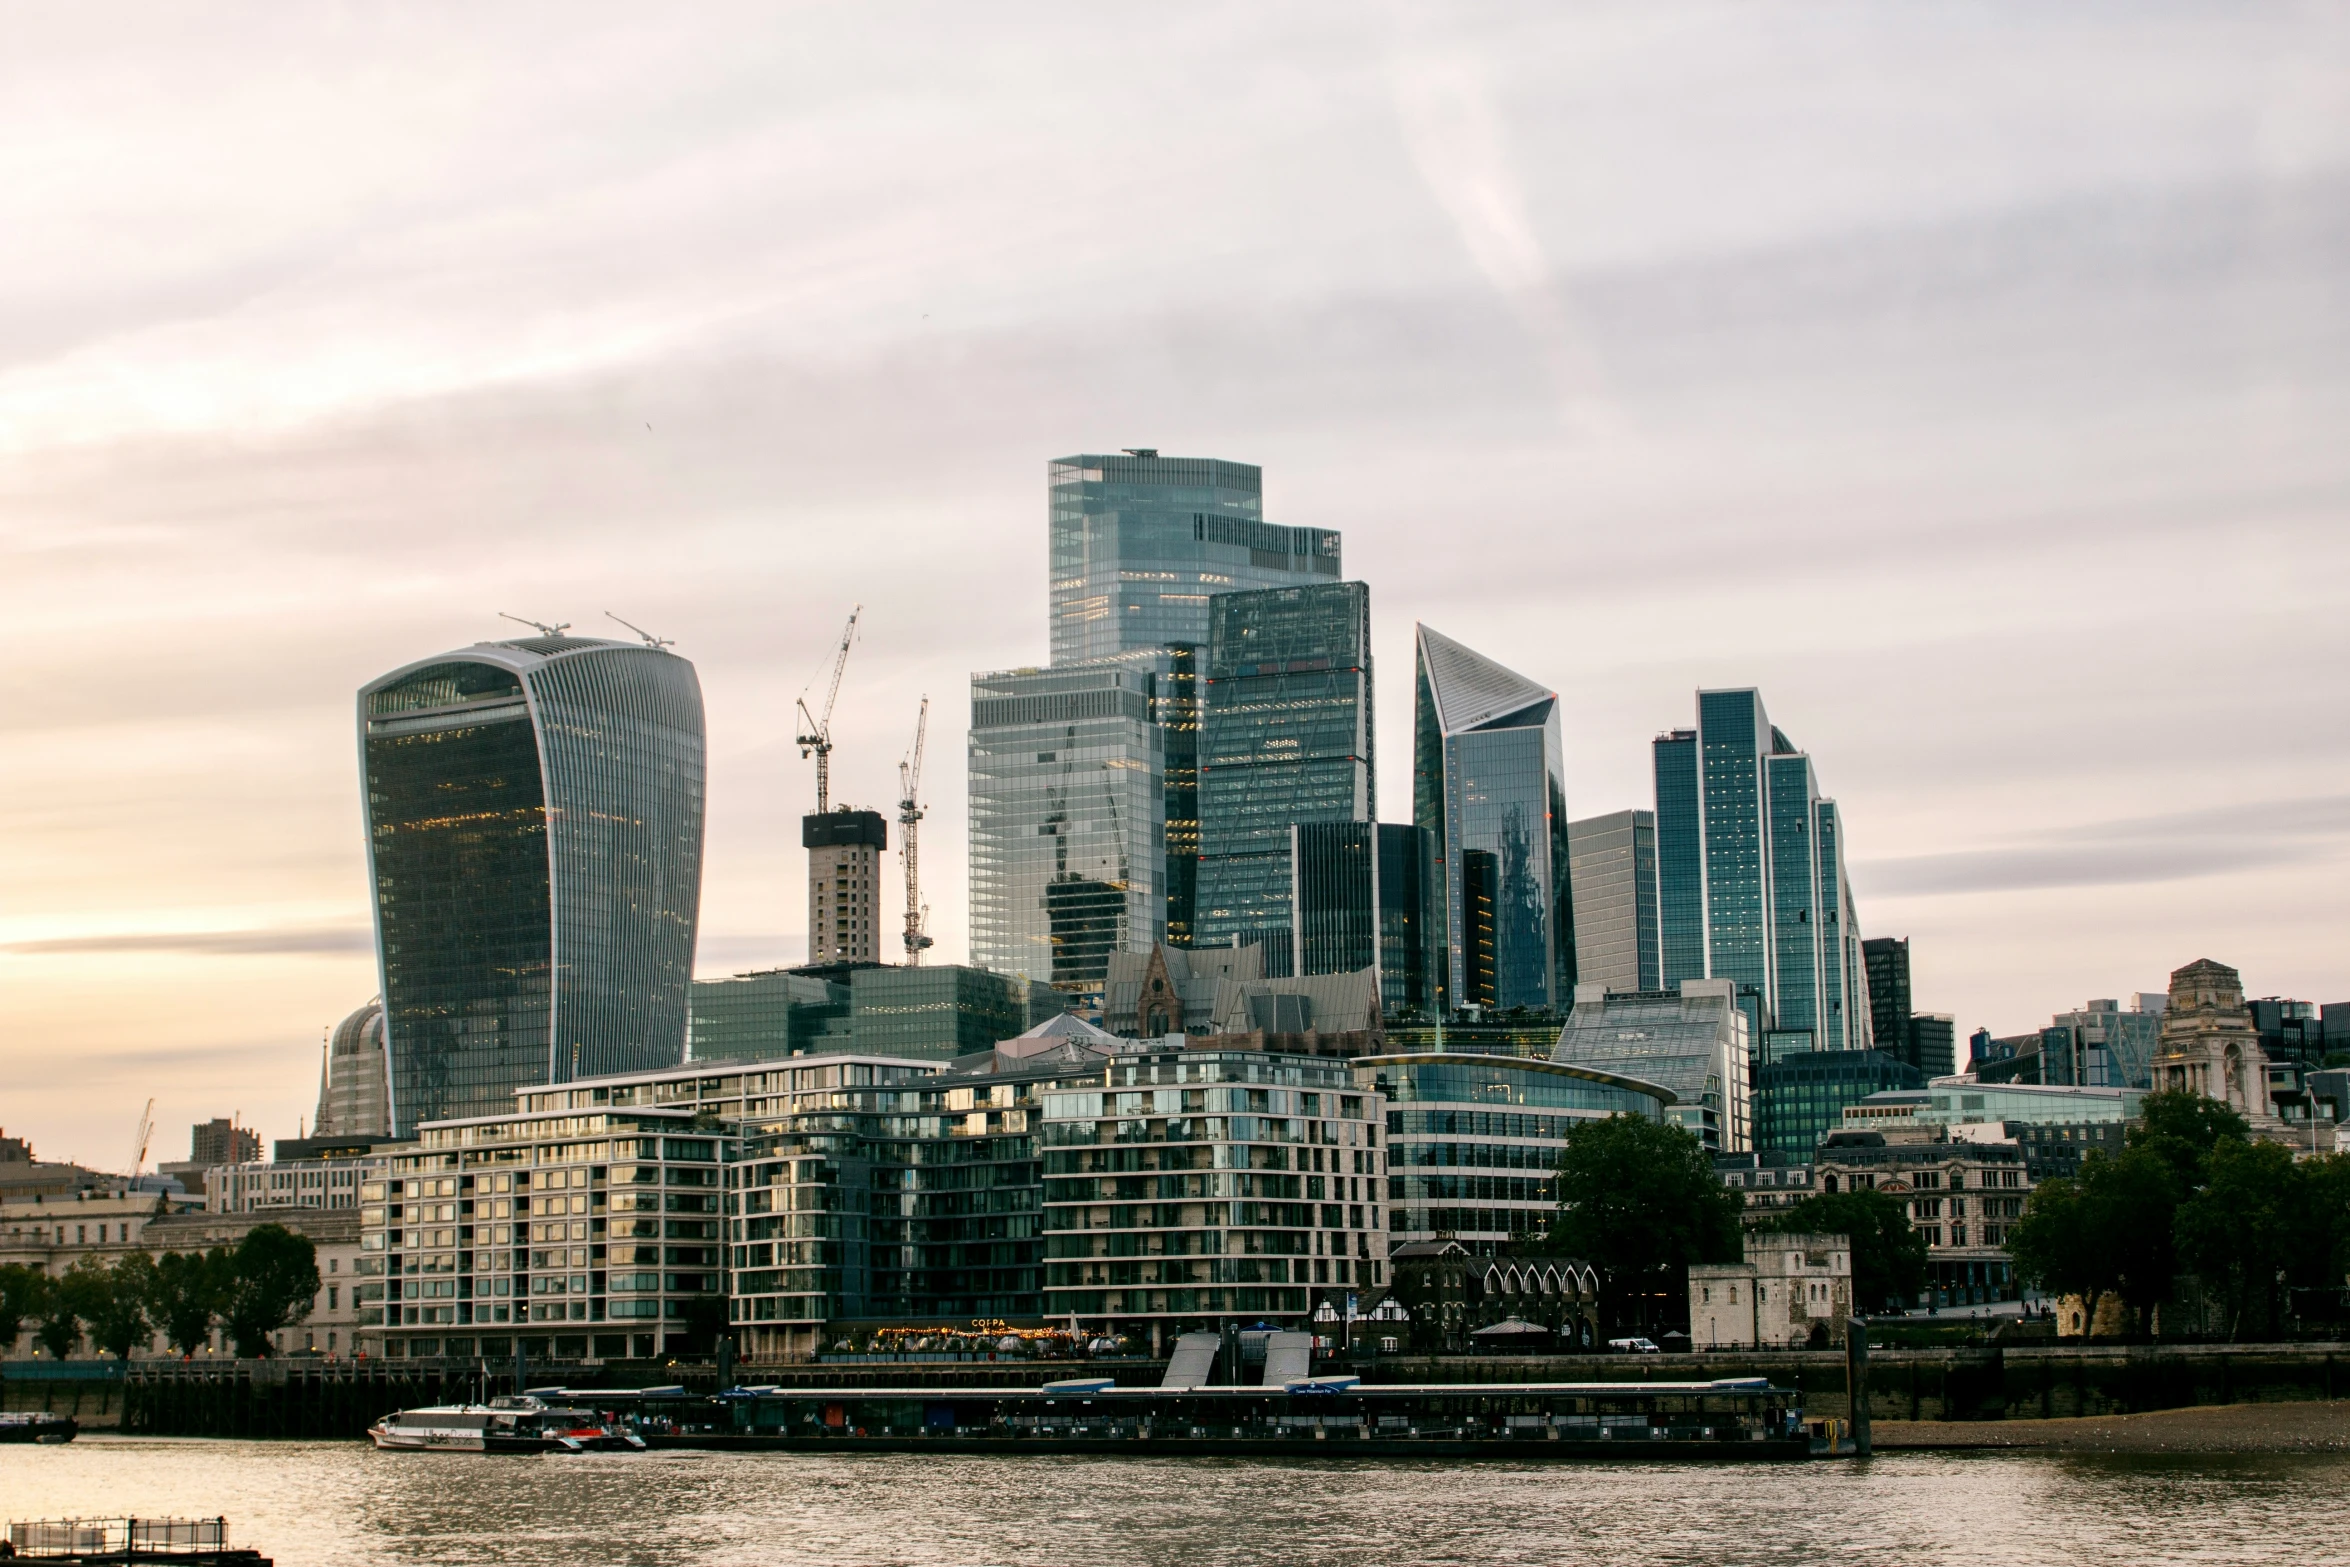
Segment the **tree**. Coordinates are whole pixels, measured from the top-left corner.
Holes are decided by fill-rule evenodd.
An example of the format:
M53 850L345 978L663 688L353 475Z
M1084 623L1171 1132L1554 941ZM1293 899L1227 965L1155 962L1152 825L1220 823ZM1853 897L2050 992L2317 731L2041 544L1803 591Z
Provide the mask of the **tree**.
M1555 1248L1589 1262L1600 1272L1611 1324L1636 1314L1642 1328L1649 1327L1650 1305L1658 1297L1686 1303L1685 1270L1692 1264L1738 1260L1742 1253L1739 1218L1744 1194L1724 1185L1696 1136L1678 1125L1623 1115L1579 1123L1568 1131L1559 1169L1560 1215L1550 1235ZM1632 1300L1640 1302L1636 1313L1625 1311Z
M2255 1298L2264 1304L2263 1320L2273 1320L2275 1284L2304 1238L2297 1223L2297 1184L2292 1154L2277 1144L2221 1141L2209 1148L2206 1186L2180 1206L2174 1218L2178 1260L2221 1296L2228 1310L2228 1338L2236 1341Z
M149 1313L169 1344L183 1356L190 1356L207 1346L221 1302L221 1257L226 1254L217 1250L212 1253L166 1253L158 1259L150 1282Z
M1854 1310L1863 1312L1886 1308L1900 1309L1923 1290L1927 1273L1928 1250L1923 1237L1911 1226L1906 1203L1875 1189L1813 1195L1771 1217L1764 1227L1778 1233L1829 1233L1847 1235L1851 1248Z
M256 1225L226 1258L220 1315L241 1356L258 1359L271 1353L270 1334L307 1317L320 1286L313 1242L275 1223Z
M2142 1102L2140 1120L2127 1132L2127 1147L2158 1157L2171 1167L2181 1194L2203 1185L2209 1153L2221 1143L2243 1144L2249 1141L2249 1126L2243 1116L2222 1102L2185 1090L2166 1090L2148 1094Z
M2153 1309L2170 1296L2177 1269L2175 1215L2188 1190L2180 1183L2175 1162L2159 1148L2133 1147L2110 1159L2093 1152L2083 1164L2081 1181L2090 1205L2089 1216L2108 1262L2114 1288L2134 1314L2140 1334L2151 1331Z
M59 1287L70 1299L76 1314L87 1326L92 1343L100 1350L127 1361L133 1349L149 1340L155 1329L148 1310L155 1264L145 1252L125 1255L110 1267L87 1255L75 1263L59 1281Z
M27 1322L38 1316L42 1291L50 1282L42 1272L22 1264L0 1264L0 1357L12 1351Z
M2111 1291L2113 1275L2091 1218L2089 1201L2077 1180L2055 1178L2042 1182L2029 1198L2021 1220L2008 1231L2007 1247L2023 1280L2051 1294L2081 1296L2085 1307L2084 1332L2092 1332L2103 1297Z
M62 1361L70 1358L81 1339L81 1326L72 1292L65 1287L63 1280L42 1275L34 1309L35 1322L34 1335L37 1345L54 1359Z
M2295 1162L2294 1227L2300 1238L2287 1257L2287 1273L2292 1284L2308 1288L2341 1289L2350 1273L2350 1154L2340 1153Z

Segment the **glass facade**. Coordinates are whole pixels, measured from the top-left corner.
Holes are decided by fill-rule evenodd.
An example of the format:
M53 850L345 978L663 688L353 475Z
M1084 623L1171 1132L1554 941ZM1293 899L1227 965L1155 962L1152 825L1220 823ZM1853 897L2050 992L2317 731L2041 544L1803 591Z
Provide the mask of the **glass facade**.
M1012 1038L1060 1010L1058 993L1046 984L963 965L928 965L921 967L895 966L859 969L850 976L853 1032L859 1052L904 1059L950 1060Z
M1244 1314L1276 1320L1307 1318L1318 1300L1371 1292L1385 1282L1383 1101L1357 1087L1345 1062L1258 1052L1184 1050L1121 1056L1081 1088L1072 1083L1044 1094L1042 1104L1045 1255L1044 1314L1109 1322Z
M1755 1146L1765 1159L1811 1160L1823 1136L1844 1126L1844 1110L1879 1092L1923 1088L1925 1076L1887 1053L1873 1050L1828 1049L1794 1053L1756 1066Z
M1578 984L1598 984L1615 991L1655 991L1662 987L1657 900L1656 820L1653 811L1629 810L1569 823L1569 883L1572 896Z
M1563 778L1563 751L1556 695L1422 625L1416 639L1415 812L1431 843L1432 885L1444 934L1443 973L1461 978L1445 1005L1553 1009L1568 1005L1577 979ZM1481 921L1490 917L1490 957Z
M1256 466L1213 459L1167 458L1140 448L1128 453L1068 456L1049 463L1051 661L1056 667L1136 650L1205 645L1209 637L1209 602L1217 594L1263 587L1302 585L1340 577L1340 544L1337 532L1264 523L1261 472Z
M683 1057L703 843L704 747L700 690L690 663L657 649L584 638L544 637L485 644L402 668L361 689L358 722L395 1129L403 1136L422 1121L499 1112L518 1086L674 1064Z
M1867 974L1846 865L1841 817L1834 801L1821 796L1811 760L1770 724L1757 691L1699 691L1697 728L1661 734L1655 742L1657 899L1662 983L1698 976L1730 980L1766 1057L1813 1049L1867 1049L1873 1040Z
M969 751L969 873L972 957L983 968L1044 982L1081 999L1100 999L1110 951L1146 951L1162 936L1165 802L1163 735L1154 708L1158 678L1155 655L1063 668L1022 670L974 676Z
M1662 1120L1673 1095L1661 1087L1590 1069L1511 1057L1422 1054L1362 1058L1353 1063L1357 1082L1385 1097L1390 1179L1389 1244L1445 1238L1457 1240L1475 1254L1494 1254L1549 1228L1557 1213L1555 1172L1568 1132L1582 1122L1623 1114Z
M771 1060L851 1049L849 987L815 975L772 970L692 983L689 1058L697 1062L717 1060Z
M1367 589L1360 583L1221 594L1213 599L1200 757L1200 857L1195 942L1213 946L1264 940L1270 947L1291 948L1291 827L1313 822L1371 822L1377 817L1373 771L1372 676Z
M1308 976L1376 969L1384 1015L1416 1016L1432 1009L1430 946L1432 934L1427 914L1424 838L1417 828L1393 824L1340 822L1301 824L1292 829L1294 974Z
M1581 987L1550 1059L1659 1085L1674 1096L1668 1114L1698 1137L1710 1152L1748 1152L1753 1132L1752 1065L1755 1044L1744 1009L1737 1005L1728 980L1684 980L1675 992L1616 994L1595 985Z
M1706 978L1704 860L1700 826L1700 793L1696 731L1678 729L1659 736L1653 743L1656 806L1657 888L1661 987L1671 989L1686 979Z

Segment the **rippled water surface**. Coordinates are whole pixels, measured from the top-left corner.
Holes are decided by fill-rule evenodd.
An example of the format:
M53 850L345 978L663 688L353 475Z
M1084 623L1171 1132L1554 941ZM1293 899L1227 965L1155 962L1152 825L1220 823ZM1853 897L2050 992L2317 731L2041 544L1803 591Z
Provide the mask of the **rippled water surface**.
M0 1447L0 1516L226 1513L235 1540L260 1546L285 1567L398 1563L667 1564L904 1564L1521 1563L1816 1563L1980 1564L2309 1563L2350 1561L2350 1461L2339 1457L2099 1458L2001 1453L1884 1456L1866 1463L1728 1466L950 1457L660 1454L528 1457L377 1453L367 1446L93 1438L54 1448Z

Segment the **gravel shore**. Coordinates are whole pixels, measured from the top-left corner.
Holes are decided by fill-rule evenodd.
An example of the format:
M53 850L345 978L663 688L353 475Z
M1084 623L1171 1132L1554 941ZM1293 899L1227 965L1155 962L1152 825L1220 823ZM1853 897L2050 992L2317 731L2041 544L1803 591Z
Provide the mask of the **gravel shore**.
M2194 1407L2129 1415L2066 1419L2016 1419L1976 1422L1874 1421L1872 1435L1877 1451L2005 1448L2118 1453L2239 1453L2350 1452L2350 1401L2310 1401Z

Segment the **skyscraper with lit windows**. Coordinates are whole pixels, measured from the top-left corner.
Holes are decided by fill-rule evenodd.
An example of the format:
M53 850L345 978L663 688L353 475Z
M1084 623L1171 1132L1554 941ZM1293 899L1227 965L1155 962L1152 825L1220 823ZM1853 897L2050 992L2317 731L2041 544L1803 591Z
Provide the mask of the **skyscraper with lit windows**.
M419 1122L502 1113L522 1087L675 1065L683 1059L698 910L704 823L704 728L699 684L691 663L660 648L557 634L475 645L402 667L360 689L357 719L393 1131L406 1137Z

